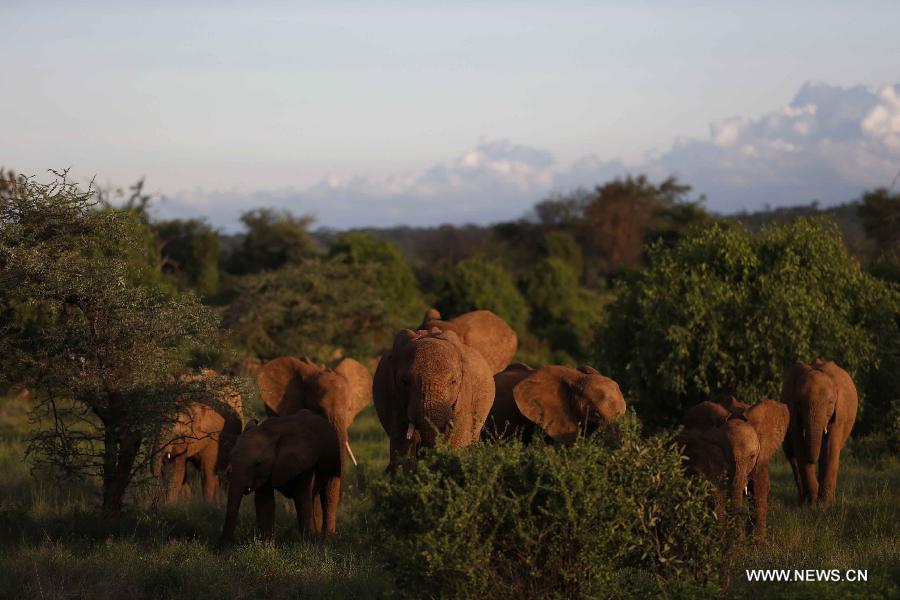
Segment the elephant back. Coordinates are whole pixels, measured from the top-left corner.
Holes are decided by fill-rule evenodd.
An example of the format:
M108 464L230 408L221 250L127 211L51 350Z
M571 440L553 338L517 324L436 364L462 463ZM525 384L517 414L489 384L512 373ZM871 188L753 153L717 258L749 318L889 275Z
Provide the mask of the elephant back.
M463 343L479 351L485 359L494 374L502 372L515 356L518 342L516 333L501 317L488 310L478 310L465 313L449 320L441 320L439 312L431 308L426 314L420 329L429 330L435 327L444 331L452 331L457 334Z

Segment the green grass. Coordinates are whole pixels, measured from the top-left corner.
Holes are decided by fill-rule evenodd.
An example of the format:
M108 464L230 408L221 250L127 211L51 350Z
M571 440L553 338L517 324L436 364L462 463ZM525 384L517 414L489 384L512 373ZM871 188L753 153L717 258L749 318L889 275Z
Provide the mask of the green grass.
M365 490L374 478L381 477L387 462L387 441L372 407L360 415L351 430L351 441L360 466L348 472L336 537L332 539L305 541L298 535L292 503L280 501L275 543L263 543L253 539L254 521L252 501L244 501L236 546L220 552L213 547L221 529L224 507L197 500L169 508L154 508L138 496L127 514L115 522L104 521L97 514L98 499L94 487L53 481L39 474L33 475L24 459L28 407L22 401L0 399L0 598L183 598L200 596L214 598L383 597L392 595L392 579L379 563L377 551L367 544L367 515L371 509ZM769 517L769 543L762 547L751 544L735 558L728 596L749 597L885 597L900 595L900 526L897 507L900 488L900 461L891 457L878 462L857 460L849 453L842 467L837 501L827 508L797 508L789 468L781 456L773 466L773 483ZM750 568L809 568L868 569L869 583L749 583L743 571Z

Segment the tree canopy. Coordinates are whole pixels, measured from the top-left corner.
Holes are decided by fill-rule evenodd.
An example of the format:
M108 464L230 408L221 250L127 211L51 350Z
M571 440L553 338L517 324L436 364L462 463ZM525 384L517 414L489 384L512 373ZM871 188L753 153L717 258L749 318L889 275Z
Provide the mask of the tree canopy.
M597 358L637 404L639 413L655 423L675 423L686 408L698 402L734 394L741 400L754 402L764 397L777 398L785 372L796 360L811 361L819 357L834 360L854 375L871 414L884 407L900 390L891 372L896 369L900 334L900 293L864 272L849 254L833 221L802 219L788 225L767 226L756 235L741 226L717 224L681 240L671 249L659 241L650 247L647 268L632 275L623 286L617 299L609 306L605 325L595 341Z

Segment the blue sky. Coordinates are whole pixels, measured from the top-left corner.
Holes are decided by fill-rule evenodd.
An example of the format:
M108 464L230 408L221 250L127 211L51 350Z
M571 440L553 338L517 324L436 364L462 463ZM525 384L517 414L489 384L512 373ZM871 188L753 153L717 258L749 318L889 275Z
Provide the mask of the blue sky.
M813 200L836 203L874 186L889 185L900 164L900 2L677 2L379 3L260 3L196 2L114 3L7 2L0 11L3 17L0 164L29 174L66 166L80 179L123 186L144 175L150 188L166 195L162 216L204 216L217 226L233 230L240 211L262 204L315 213L320 224L333 227L499 220L518 217L546 193L591 185L626 172L675 173L708 197L709 208L724 211Z

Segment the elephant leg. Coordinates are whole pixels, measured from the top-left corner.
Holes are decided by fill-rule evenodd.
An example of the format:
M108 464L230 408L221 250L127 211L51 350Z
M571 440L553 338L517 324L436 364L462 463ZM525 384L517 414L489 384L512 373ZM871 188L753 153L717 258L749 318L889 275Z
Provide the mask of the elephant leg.
M296 489L294 497L295 508L297 513L298 525L301 537L307 536L317 531L314 519L314 507L316 499L314 496L314 481L312 473L307 473L302 475Z
M186 482L186 459L184 455L180 455L175 457L172 463L167 482L166 499L168 503L173 503L177 501L179 496L182 491L182 487Z
M840 460L841 446L838 442L837 432L832 431L829 435L828 443L823 454L823 458L824 464L820 474L821 484L819 495L820 500L827 502L833 501L835 497Z
M336 531L336 522L341 493L341 478L339 475L327 479L321 489L320 496L322 511L323 527L322 532L326 534L334 534Z
M200 463L201 479L204 497L209 501L214 501L219 485L218 476L215 469L216 465L217 455L215 444L209 444L200 455Z
M805 492L802 475L798 459L794 450L793 441L794 434L793 430L789 429L786 437L782 445L785 454L791 467L793 477L797 491L798 505L803 505L805 500Z
M768 499L770 488L770 478L768 465L757 465L752 477L753 487L753 502L755 511L753 525L753 534L757 537L760 542L765 542L767 527L767 511Z
M819 486L816 471L816 465L807 463L800 464L801 474L801 478L803 483L804 493L802 498L802 502L813 505L817 502Z
M274 489L270 486L265 486L255 491L254 497L257 520L257 526L261 536L265 539L270 540L274 538L274 529L275 507Z

